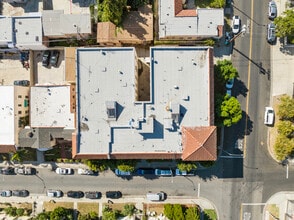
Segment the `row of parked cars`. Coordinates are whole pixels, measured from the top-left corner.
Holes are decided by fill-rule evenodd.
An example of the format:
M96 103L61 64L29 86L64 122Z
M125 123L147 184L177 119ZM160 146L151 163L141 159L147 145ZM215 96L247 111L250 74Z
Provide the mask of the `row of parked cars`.
M191 172L183 171L182 171L178 169L172 170L174 169L164 168L160 169L144 168L146 169L142 168L141 169L137 169L134 173L118 170L120 169L115 169L115 174L118 176L129 176L133 175L142 176L147 175L166 176L180 176L195 175L195 170L189 171Z
M74 198L82 198L84 197L90 199L99 199L102 197L102 193L97 191L90 191L83 193L85 192L79 191L68 191L67 193L67 197ZM0 196L3 197L9 197L13 196L20 197L25 197L29 196L29 191L27 190L0 190ZM64 194L61 190L57 190L49 189L46 194L48 197L52 197L59 198L64 196ZM106 198L114 199L118 199L122 197L122 193L119 191L107 191L106 194Z
M55 50L53 51L47 50L43 52L42 61L42 66L47 67L50 65L56 67L57 67L60 53L59 51Z
M17 174L24 175L32 175L36 174L36 169L33 168L28 166L23 166L15 167L7 166L9 167L5 167L0 169L0 173L4 175L13 175Z

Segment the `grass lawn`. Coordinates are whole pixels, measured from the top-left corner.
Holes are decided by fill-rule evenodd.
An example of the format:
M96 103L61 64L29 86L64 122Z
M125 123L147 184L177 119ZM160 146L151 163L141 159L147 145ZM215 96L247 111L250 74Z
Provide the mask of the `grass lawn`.
M215 210L211 209L204 209L204 220L217 220L217 216Z
M103 207L108 206L112 209L115 210L123 211L121 210L123 210L125 205L127 204L131 204L135 205L135 203L115 203L111 204L109 203L105 203L104 202Z
M43 209L45 209L45 211L52 211L56 208L59 207L63 207L69 209L73 209L74 207L74 203L72 202L54 202L56 203L52 202L44 202L43 205Z
M99 203L96 203L92 202L94 203L84 202L81 202L77 203L77 210L83 215L88 213L93 212L99 213Z
M195 3L196 7L203 8L209 7L209 5L215 0L195 0Z

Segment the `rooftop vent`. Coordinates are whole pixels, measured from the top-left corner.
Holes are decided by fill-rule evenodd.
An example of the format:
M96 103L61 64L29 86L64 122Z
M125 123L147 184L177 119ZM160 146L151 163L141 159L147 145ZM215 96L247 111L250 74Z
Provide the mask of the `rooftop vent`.
M117 115L116 114L116 103L117 105L116 101L106 101L106 106L108 119L111 120L116 120Z

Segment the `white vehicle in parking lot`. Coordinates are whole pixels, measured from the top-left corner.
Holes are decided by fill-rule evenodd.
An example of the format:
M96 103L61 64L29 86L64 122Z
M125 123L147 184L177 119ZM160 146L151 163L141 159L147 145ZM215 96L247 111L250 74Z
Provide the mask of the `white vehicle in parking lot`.
M274 109L271 107L265 107L264 123L266 125L273 125L274 121Z
M71 175L73 172L74 171L70 168L62 168L58 167L55 172L58 174L63 175Z

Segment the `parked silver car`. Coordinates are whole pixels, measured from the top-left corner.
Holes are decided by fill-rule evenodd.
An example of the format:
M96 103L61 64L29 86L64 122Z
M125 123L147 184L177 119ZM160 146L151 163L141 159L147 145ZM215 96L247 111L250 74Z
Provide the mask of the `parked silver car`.
M63 196L63 192L61 190L57 190L49 189L47 191L47 196L50 197L57 197L58 198Z
M27 167L21 166L23 167L16 167L15 166L14 171L16 174L27 175L31 175L33 174L32 169L31 167Z
M268 16L270 20L271 18L271 20L277 17L277 7L275 2L274 1L270 1L272 2L269 2L268 9Z
M3 197L8 197L12 196L12 191L10 190L1 190L0 192L0 196Z
M267 29L267 41L272 44L273 43L276 41L275 26L276 25L272 22L268 24Z

